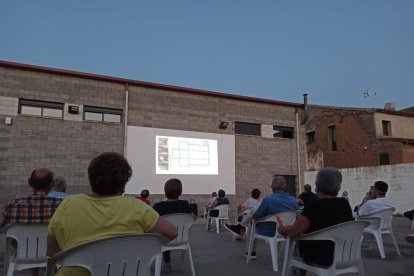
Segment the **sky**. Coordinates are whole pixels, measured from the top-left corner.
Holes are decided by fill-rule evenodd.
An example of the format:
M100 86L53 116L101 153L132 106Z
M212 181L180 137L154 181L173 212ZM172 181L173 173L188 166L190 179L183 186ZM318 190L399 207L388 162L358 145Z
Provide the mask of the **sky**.
M386 102L394 102L397 110L414 105L414 0L294 0L290 1L270 0L146 0L111 0L51 0L24 1L20 0L0 0L0 60L22 63L130 79L275 100L303 103L303 93L309 93L309 104L336 106L383 108Z

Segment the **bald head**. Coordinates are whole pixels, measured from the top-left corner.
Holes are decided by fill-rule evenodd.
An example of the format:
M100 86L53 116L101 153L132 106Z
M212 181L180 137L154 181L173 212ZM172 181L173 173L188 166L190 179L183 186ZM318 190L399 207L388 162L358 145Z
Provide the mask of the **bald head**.
M271 187L273 192L284 192L286 189L286 181L284 177L279 175L275 175L273 178Z
M54 176L53 172L46 168L38 168L40 169L35 169L32 173L30 178L28 180L29 185L35 190L45 190L49 189L50 190L53 185L53 180Z

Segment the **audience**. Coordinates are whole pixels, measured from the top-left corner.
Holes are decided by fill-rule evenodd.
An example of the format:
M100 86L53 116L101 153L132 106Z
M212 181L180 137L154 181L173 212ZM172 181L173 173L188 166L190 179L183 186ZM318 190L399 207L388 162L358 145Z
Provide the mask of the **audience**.
M230 231L234 234L240 237L244 235L247 226L251 223L252 219L258 219L269 215L278 213L284 211L296 211L298 206L295 197L292 196L285 192L286 188L286 181L284 177L279 175L273 176L271 187L273 194L264 198L261 204L255 213L245 217L242 222L236 225L225 224L225 228ZM274 222L262 222L257 225L256 229L256 233L265 236L271 237L275 235L276 228ZM254 241L252 250L251 259L257 259L256 250L256 240ZM244 255L247 256L247 251Z
M182 182L178 179L169 179L165 184L164 189L166 200L154 204L153 209L161 216L169 214L178 213L191 213L190 205L188 201L179 199L182 193ZM169 273L171 270L171 251L164 251L163 254L164 265L163 270L164 273Z
M240 222L242 221L243 217L247 216L251 216L252 214L256 212L261 203L260 196L261 193L259 189L256 188L251 191L251 197L247 199L246 200L243 204L238 206L238 212L241 214L238 220Z
M363 205L359 208L358 213L359 216L364 216L372 214L376 212L391 208L395 208L395 206L393 202L390 198L386 197L386 194L388 190L388 185L386 182L382 181L376 181L373 187L372 192L371 199L366 201Z
M348 200L349 201L348 191L347 193L347 191L343 191L342 196L344 198Z
M156 211L142 201L136 200L132 197L122 197L124 189L132 174L132 170L126 159L118 153L107 152L101 154L92 160L88 168L88 174L92 192L88 195L82 194L68 196L58 208L49 223L48 232L47 255L52 256L59 252L88 241L94 240L117 235L137 233L157 233L165 236L171 240L177 236L177 231L175 227L160 217ZM89 275L86 270L79 268L62 268L57 275Z
M309 203L319 200L318 196L314 193L312 192L310 184L305 184L304 187L304 192L303 192L299 195L298 204L298 205L303 206L308 204Z
M278 228L279 233L285 236L296 237L306 233L310 233L334 225L352 220L352 211L348 201L344 198L337 196L341 187L342 179L342 175L340 171L335 168L323 168L318 173L316 177L316 190L319 200L305 206L301 214L293 225L289 226L279 225ZM298 246L301 257L305 262L322 267L329 267L333 261L333 256L334 244L330 241L301 241Z
M150 201L148 200L149 194L149 190L145 189L143 189L140 194L140 196L135 196L135 198L140 200L144 202L148 205L150 205Z
M48 196L57 198L62 199L64 199L67 195L66 191L67 185L65 178L61 176L57 176L59 177L55 177L53 181L54 182L53 189L48 195Z
M207 215L209 211L212 204L216 201L217 197L217 192L213 192L211 195L211 196L208 200L205 206L205 215Z

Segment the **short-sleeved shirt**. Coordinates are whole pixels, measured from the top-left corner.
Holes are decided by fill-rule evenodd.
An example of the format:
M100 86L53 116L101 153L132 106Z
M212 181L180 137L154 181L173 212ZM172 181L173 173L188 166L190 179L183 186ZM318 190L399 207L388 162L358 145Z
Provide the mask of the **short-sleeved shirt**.
M324 198L306 205L302 211L301 215L306 217L310 223L310 228L304 233L309 233L332 226L338 224L353 220L351 208L348 201L344 198ZM330 241L301 241L299 244L300 253L304 261L321 265L331 265L333 261L333 256L334 244Z
M5 209L5 216L2 225L20 223L25 224L29 224L48 223L57 208L62 201L62 199L58 199L47 195L43 192L35 192L28 196L19 198L12 201L6 204Z
M243 205L246 211L247 210L254 209L259 207L261 205L261 201L260 199L248 198L243 204Z
M310 191L306 191L308 192L304 192L299 195L299 198L302 199L302 200L304 204L302 205L305 205L312 202L319 200L319 197L314 193Z
M153 207L156 212L161 216L169 214L178 213L191 213L189 202L185 200L177 200L173 201L163 201L156 203L155 203Z
M264 217L269 215L278 213L284 211L296 211L298 207L295 197L292 196L285 192L278 192L264 198L261 204L257 210L255 214L259 217ZM275 235L276 227L275 222L265 222L257 224L256 233L262 235L271 237Z
M97 198L82 194L67 197L58 208L50 221L48 228L49 235L55 237L61 250L64 250L85 242L117 235L149 232L154 227L158 220L159 216L152 208L143 202L132 197L126 197L118 196ZM65 268L65 271L60 270L58 275L89 275L83 270Z

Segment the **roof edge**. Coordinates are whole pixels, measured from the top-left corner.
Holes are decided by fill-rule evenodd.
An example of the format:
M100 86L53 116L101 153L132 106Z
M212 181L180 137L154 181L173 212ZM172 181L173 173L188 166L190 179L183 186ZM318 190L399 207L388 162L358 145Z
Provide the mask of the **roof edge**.
M155 88L163 90L172 90L186 93L209 96L254 102L288 106L293 107L303 108L304 104L260 98L225 93L177 86L142 81L129 79L96 74L82 72L48 67L0 60L0 66L9 68L39 72L67 76L96 80L105 81L115 83L142 86L150 88Z

